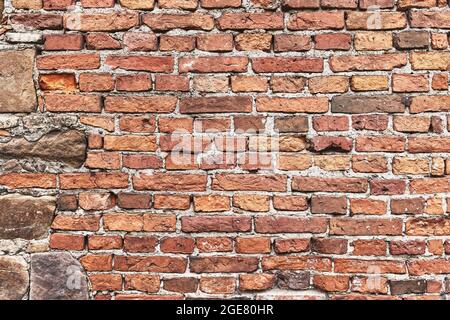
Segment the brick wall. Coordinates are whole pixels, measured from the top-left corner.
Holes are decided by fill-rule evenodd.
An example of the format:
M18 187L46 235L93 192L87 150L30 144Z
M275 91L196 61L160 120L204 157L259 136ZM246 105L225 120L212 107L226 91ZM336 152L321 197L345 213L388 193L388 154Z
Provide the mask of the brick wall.
M22 277L30 270L31 288L24 282L18 293L5 298L45 298L38 289L49 285L38 275L44 262L64 254L64 259L75 258L87 273L90 298L103 299L221 297L293 299L443 299L450 290L450 217L450 99L448 92L450 10L446 0L12 0L6 0L7 23L0 34L5 65L15 65L14 70L30 70L21 80L4 80L10 94L0 94L0 198L5 208L46 207L53 217L43 219L36 208L33 219L39 220L42 231L29 233L30 220L20 232L9 232L4 225L23 225L6 210L0 210L4 238L0 251L11 258L2 263L24 265ZM27 94L26 76L37 92ZM21 65L30 56L33 66ZM12 58L18 51L27 58ZM84 297L68 294L64 298Z

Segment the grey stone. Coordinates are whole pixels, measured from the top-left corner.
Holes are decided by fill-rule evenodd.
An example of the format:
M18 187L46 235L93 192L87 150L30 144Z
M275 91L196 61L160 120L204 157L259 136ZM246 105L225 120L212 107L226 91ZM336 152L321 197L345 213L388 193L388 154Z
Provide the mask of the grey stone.
M30 300L88 300L88 284L86 275L80 263L67 252L51 252L49 253L42 253L32 254L31 259L31 273L30 296Z
M28 240L20 239L0 239L0 254L3 255L16 255L20 253L21 252L25 251L27 244Z
M56 207L56 198L51 196L37 197L28 196L17 194L9 194L11 195L0 196L0 239L14 239L19 238L28 240L41 238L46 235L53 220L54 214Z
M33 79L33 70L35 54L35 51L31 49L25 49L27 50L0 51L0 113L19 112L29 113L35 111L37 103L36 94Z
M71 130L66 132L56 131L50 132L49 134L45 135L35 142L29 141L24 138L14 138L5 143L0 143L0 157L7 158L16 158L20 159L26 157L34 157L51 161L60 161L77 168L81 167L85 160L86 156L86 139L84 133L76 130Z
M27 291L29 282L28 265L23 257L0 256L0 300L21 300Z
M56 131L69 128L73 129L82 127L78 122L77 116L65 115L43 114L31 114L22 118L24 130L28 135L37 136L33 140L37 139L43 135L52 131Z
M4 115L0 115L0 129L7 129L15 127L19 125L19 118L15 116Z

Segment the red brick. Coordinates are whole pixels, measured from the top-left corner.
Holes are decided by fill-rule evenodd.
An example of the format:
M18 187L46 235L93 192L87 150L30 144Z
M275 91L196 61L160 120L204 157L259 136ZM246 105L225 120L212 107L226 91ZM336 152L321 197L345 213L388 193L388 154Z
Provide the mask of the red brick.
M86 271L108 271L112 270L112 261L113 257L112 255L104 254L88 254L80 258L80 262Z
M330 222L330 234L337 235L402 235L402 221L399 219L372 219L368 220L351 218L333 218Z
M204 191L206 187L206 176L204 175L175 174L161 173L157 173L155 174L142 174L133 177L133 184L136 190L162 190L166 191L170 190L177 191Z
M363 178L324 178L302 177L294 177L292 181L292 186L293 190L307 192L312 192L316 191L321 192L338 192L363 193L367 191L368 187L368 181Z
M331 260L328 258L312 256L272 256L268 257L262 257L262 268L264 271L269 270L306 270L327 271L331 271Z
M351 46L352 39L350 34L342 33L329 33L327 34L318 34L314 36L315 44L315 48L319 50L349 50Z
M122 46L120 42L112 36L106 33L89 33L86 37L86 46L88 49L99 50L114 50L122 48Z
M310 250L310 239L306 238L305 239L301 238L295 238L291 239L276 239L274 245L274 249L276 252L281 254L286 253L294 253L305 252Z
M155 81L155 89L158 91L189 91L189 79L188 77L180 76L164 75L160 75L162 76L156 76Z
M31 29L46 30L44 29L54 30L58 30L63 28L63 19L62 15L54 14L43 14L35 13L37 14L29 13L22 13L18 14L10 14L10 20L12 25L21 26Z
M75 91L77 87L76 79L74 74L49 74L41 75L39 79L39 85L42 90L52 90L71 91Z
M100 58L98 54L52 54L50 55L41 56L37 58L37 65L38 69L46 70L69 69L87 70L88 69L97 69L100 65Z
M322 233L326 231L328 221L324 218L311 218L299 217L281 216L276 217L257 217L255 220L255 227L257 232L262 233Z
M137 74L135 75L122 75L116 77L116 89L119 91L129 91L131 92L146 91L150 90L152 86L152 81L149 75L145 74Z
M163 51L169 51L173 50L175 51L186 52L194 50L196 41L195 42L195 37L189 36L177 36L161 35L160 38L160 50Z
M252 61L253 70L258 73L273 73L294 72L315 73L323 71L323 59L319 58L288 57L262 57L258 58L253 58Z
M79 79L80 91L112 91L114 88L114 84L113 77L109 74L99 74L85 73L80 75Z
M147 14L143 15L142 19L143 23L150 27L153 31L165 31L173 29L177 29L198 30L196 29L205 30L209 30L213 29L214 25L214 20L212 16L208 14L199 13L181 14L169 14L162 13L158 14Z
M271 247L271 243L270 238L254 237L246 237L248 238L241 237L237 237L235 241L236 241L236 252L239 253L249 254L262 253L270 253Z
M70 13L64 17L64 25L66 29L80 31L108 31L113 32L131 29L139 24L139 16L137 12L121 12L119 13L94 13L90 14L84 13Z
M36 173L4 173L0 175L0 185L5 186L9 188L15 189L30 188L36 188L49 189L56 188L56 175L52 174Z
M133 97L110 96L105 99L105 110L109 112L141 113L146 112L151 112L170 113L175 109L177 101L176 97L151 96Z
M80 251L84 249L85 239L84 241L84 236L80 235L64 234L59 233L55 233L50 236L50 240L49 244L50 248L54 249L63 250L67 250Z
M51 227L56 230L84 231L98 231L100 224L100 217L95 215L83 216L57 215L54 220Z
M160 280L158 276L148 275L144 275L133 274L129 275L125 275L125 282L124 286L126 290L136 290L148 293L155 293L159 291L160 287Z
M194 72L199 73L224 72L245 72L247 69L248 61L247 57L240 56L230 57L213 56L209 57L183 57L179 59L179 69L180 73Z
M129 236L125 236L124 239L123 249L127 252L137 253L154 252L158 241L156 237L150 236L141 237Z
M276 276L272 274L253 274L251 275L240 275L239 282L239 288L244 291L262 291L267 290L273 288L276 282Z
M334 29L344 29L344 12L330 12L324 11L322 12L302 12L291 14L289 17L289 21L287 27L291 30L311 30Z
M249 231L251 228L251 219L247 217L219 216L210 217L208 216L198 216L194 217L182 217L181 222L182 230L187 233L196 232L239 232Z
M255 271L258 267L258 258L252 257L234 257L216 256L214 257L194 257L190 258L191 271L195 273L228 273L247 272L251 272Z
M194 278L174 278L170 279L165 279L163 284L163 288L168 291L184 293L196 292L198 287L198 279Z
M113 69L120 69L136 71L159 72L169 73L173 71L174 60L172 57L160 56L134 56L112 55L107 57L105 63Z
M118 274L91 274L89 277L90 281L92 285L92 289L95 291L122 290L122 276Z
M145 272L168 273L181 273L185 272L187 263L185 258L180 257L158 256L121 256L119 255L114 257L114 270L120 271L137 272Z
M68 50L72 50L76 51L78 50L82 50L84 45L84 40L82 35L76 34L70 34L66 35L46 35L44 39L44 49L49 51Z
M136 32L128 32L130 33L125 33L123 42L126 48L130 51L155 51L157 48L157 39L156 35L152 33Z
M195 240L191 238L183 237L173 237L171 238L167 238L161 239L160 247L162 252L169 253L193 253L195 245Z
M119 193L118 196L118 204L117 204L120 208L127 209L147 209L151 207L151 195L147 194L124 193L123 193Z
M88 238L88 248L91 250L105 250L120 249L122 246L122 238L119 236L106 236L90 235Z

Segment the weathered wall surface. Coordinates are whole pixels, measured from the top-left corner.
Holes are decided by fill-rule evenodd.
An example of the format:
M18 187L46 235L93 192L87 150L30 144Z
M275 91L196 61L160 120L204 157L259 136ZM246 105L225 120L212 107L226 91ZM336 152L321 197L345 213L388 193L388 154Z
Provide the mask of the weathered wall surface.
M178 299L200 297L298 299L446 299L450 290L450 179L450 99L448 92L450 8L446 0L80 0L6 0L0 34L0 261L0 299Z

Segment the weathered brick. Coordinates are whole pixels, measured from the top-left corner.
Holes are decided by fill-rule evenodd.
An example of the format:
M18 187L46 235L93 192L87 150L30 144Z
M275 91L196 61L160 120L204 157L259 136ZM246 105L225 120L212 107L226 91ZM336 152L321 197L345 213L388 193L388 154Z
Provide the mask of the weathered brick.
M258 258L252 257L233 257L218 256L214 257L194 257L190 258L190 264L192 272L197 273L225 273L248 272L252 272L256 270L258 266Z
M324 11L322 12L303 12L291 14L289 17L289 21L287 27L291 30L311 30L334 29L344 29L344 12L330 12Z
M239 289L246 291L262 291L270 289L274 287L276 280L276 276L272 274L254 274L252 275L240 275L239 282Z
M388 50L392 48L393 44L392 35L391 33L377 32L359 32L355 34L355 46L356 50L368 51L373 50Z
M102 13L94 14L74 13L70 13L64 17L64 27L70 30L83 31L118 31L131 29L139 24L139 15L135 12L128 13L110 13L106 14Z
M396 96L349 96L343 95L334 97L331 102L331 108L332 112L339 113L393 113L402 112L406 109L402 97Z
M84 40L82 35L76 34L71 34L67 35L49 35L45 36L44 41L44 49L49 51L68 50L82 50L84 45Z
M165 31L173 29L192 29L209 30L213 29L214 25L214 20L212 16L208 14L199 13L179 14L173 14L160 13L156 14L147 14L143 15L142 19L143 23L155 31Z
M251 218L245 217L220 216L210 217L206 216L202 217L198 216L196 217L184 217L181 219L182 227L183 232L239 232L249 231L251 228Z
M327 227L327 219L321 218L306 218L298 217L281 216L277 217L256 217L255 222L256 231L262 233L322 233L326 231Z
M252 61L253 70L258 73L272 73L295 72L308 72L314 73L323 71L323 59L319 58L288 57L267 57L265 58L261 57L259 58L253 58Z
M345 56L335 56L331 57L329 62L331 70L335 72L362 71L376 71L380 70L389 71L394 70L392 69L405 66L407 62L407 58L405 54L394 53L394 54L373 55Z
M113 69L120 69L136 71L159 72L164 72L169 73L173 71L173 66L174 60L172 57L142 56L134 56L112 55L107 57L105 63Z
M403 224L401 219L381 219L383 218L366 220L362 219L346 218L333 218L330 222L330 233L334 235L398 235L402 234L402 226Z
M278 12L272 13L266 12L264 13L223 13L217 20L217 25L219 29L224 30L264 29L269 30L275 30L284 28L283 14Z
M313 113L324 113L328 111L328 99L325 97L308 97L290 98L272 97L274 98L266 97L261 97L256 99L257 110L263 112L277 112L296 113L300 112Z
M272 48L272 35L268 34L260 33L245 33L243 34L239 34L235 36L234 40L236 49L240 51L251 51L255 50L268 51Z
M373 76L362 76L356 75L351 77L351 86L352 90L357 91L384 91L389 89L388 77L375 75Z
M105 110L109 112L125 112L125 113L154 112L169 113L175 109L177 101L177 97L150 96L134 97L110 96L105 99Z
M246 57L219 57L183 57L179 59L179 71L183 73L190 72L204 73L217 72L244 72L247 70L248 58Z
M347 201L346 197L339 197L317 196L313 196L311 200L311 212L319 214L345 214L347 211Z
M318 50L349 50L351 46L352 38L350 34L344 33L326 33L324 34L318 34L314 36L315 44L315 48Z
M293 190L307 192L313 192L317 191L322 192L341 192L362 193L366 192L368 188L368 181L363 178L326 178L304 177L294 177L292 181L292 186Z
M429 33L420 31L402 31L394 35L394 43L396 48L401 49L423 49L428 48L430 40L429 39Z
M368 30L385 30L402 29L406 27L407 23L407 19L406 14L399 12L378 12L379 20L373 20L373 13L367 12L349 12L346 17L346 25L348 29L353 30L357 29Z
M220 97L190 98L182 98L180 104L180 111L183 113L209 113L232 112L247 112L251 111L252 100L251 97L239 96L234 97Z

